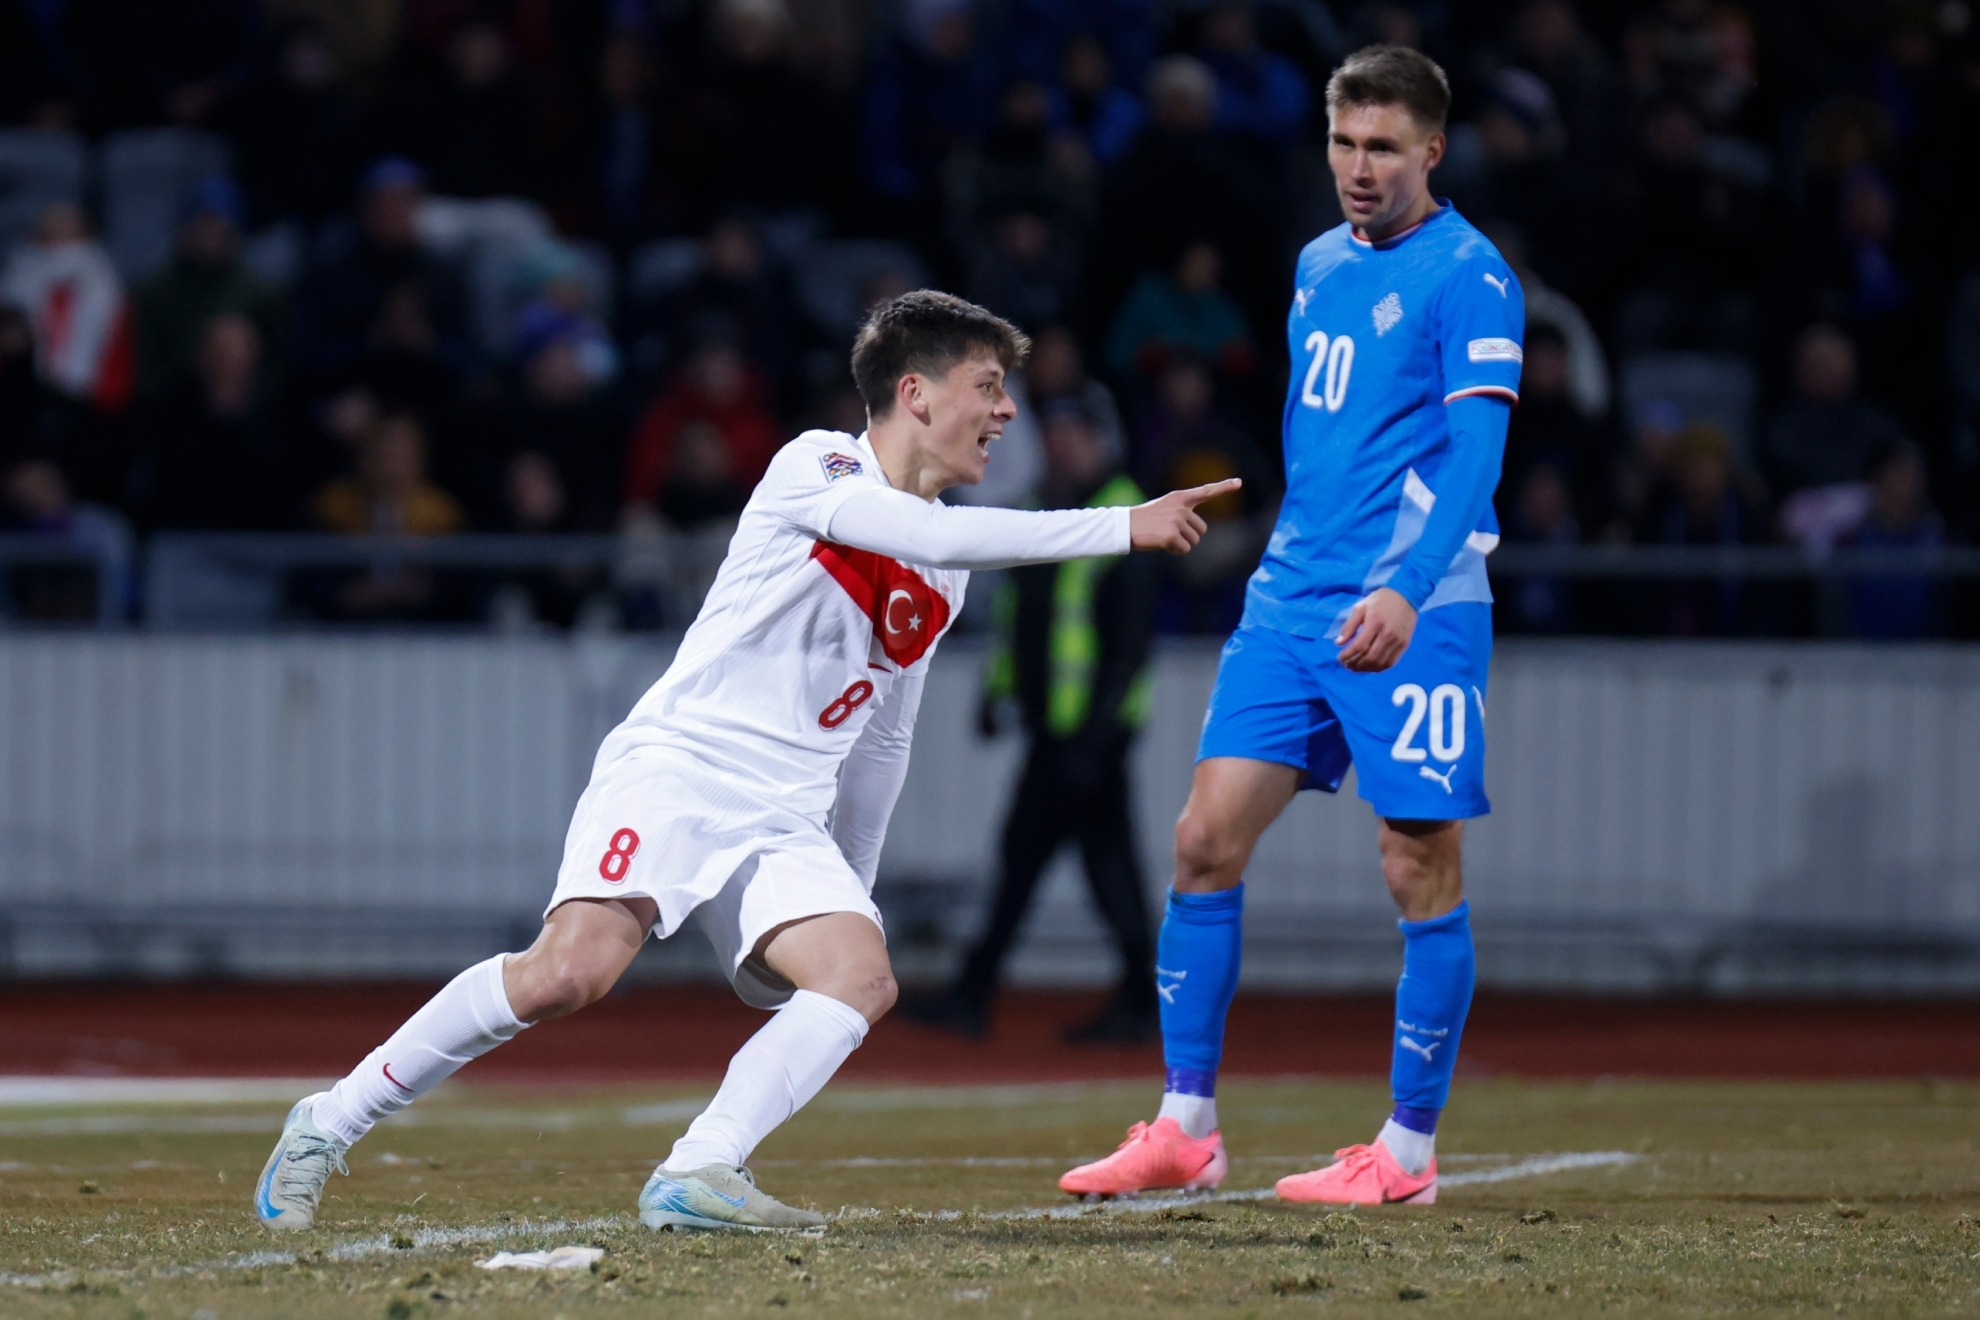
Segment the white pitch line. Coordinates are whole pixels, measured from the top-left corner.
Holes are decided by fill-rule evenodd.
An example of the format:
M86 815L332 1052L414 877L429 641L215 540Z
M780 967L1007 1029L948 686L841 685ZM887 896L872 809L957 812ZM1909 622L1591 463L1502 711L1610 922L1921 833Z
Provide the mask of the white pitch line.
M489 1243L535 1234L585 1233L627 1224L629 1216L619 1215L577 1220L522 1220L455 1227L424 1227L403 1235L412 1241L409 1247L394 1247L392 1233L350 1240L323 1250L322 1259L346 1261L438 1248ZM1137 1199L984 1212L978 1217L993 1220L1066 1220L1102 1215L1154 1212L1175 1207L1268 1200L1276 1194L1268 1188L1189 1196ZM1531 1157L1497 1168L1465 1171L1439 1176L1442 1187L1494 1183L1578 1169L1626 1165L1643 1157L1628 1151L1569 1152ZM288 1251L258 1250L198 1263L150 1271L151 1277L170 1277L208 1270L239 1270L296 1264L301 1257ZM43 1288L67 1285L82 1276L80 1271L61 1270L39 1275L0 1273L0 1285ZM882 1210L849 1207L828 1218L844 1220L881 1217ZM937 1210L916 1217L936 1221L961 1220L963 1211ZM112 1270L104 1273L128 1275L136 1271Z

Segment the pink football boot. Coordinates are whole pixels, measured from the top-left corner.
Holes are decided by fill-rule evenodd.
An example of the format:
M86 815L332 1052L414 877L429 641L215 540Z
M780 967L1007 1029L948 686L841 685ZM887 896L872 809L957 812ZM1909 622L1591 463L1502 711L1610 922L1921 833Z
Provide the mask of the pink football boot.
M1153 1124L1137 1122L1128 1131L1127 1139L1109 1157L1071 1170L1058 1181L1062 1190L1075 1196L1128 1197L1145 1190L1173 1188L1204 1190L1217 1188L1228 1172L1228 1162L1218 1130L1199 1140L1186 1135L1174 1118L1158 1118Z
M1277 1197L1289 1202L1364 1205L1399 1203L1426 1205L1435 1203L1437 1171L1434 1157L1421 1175L1410 1175L1398 1163L1385 1144L1378 1141L1371 1145L1355 1145L1335 1151L1335 1163L1319 1170L1285 1177L1276 1184Z

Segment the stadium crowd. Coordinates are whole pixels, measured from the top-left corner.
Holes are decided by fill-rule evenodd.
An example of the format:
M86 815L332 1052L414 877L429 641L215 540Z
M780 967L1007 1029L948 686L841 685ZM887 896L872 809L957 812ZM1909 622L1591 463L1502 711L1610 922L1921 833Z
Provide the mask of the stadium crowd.
M1508 542L1927 547L1980 534L1980 263L1968 227L1980 193L1980 29L1964 0L1663 0L1623 7L1554 0L1177 0L360 0L0 0L0 499L14 530L113 536L181 529L650 534L722 527L784 439L802 426L863 427L844 361L853 325L873 301L928 282L983 302L1035 336L1022 413L973 500L1035 500L1051 430L1103 439L1118 467L1152 490L1242 474L1204 551L1169 569L1160 618L1169 631L1229 629L1274 512L1288 276L1299 245L1340 220L1325 162L1324 82L1343 53L1374 40L1418 45L1445 65L1457 97L1437 190L1494 237L1527 286L1526 360L1498 504ZM1501 590L1505 629L1743 635L1809 630L1794 593L1718 580L1599 591L1529 578ZM296 589L289 611L342 620L473 619L491 599L406 573L345 576ZM1859 581L1826 629L1894 639L1972 629L1928 579ZM526 613L568 625L602 581L566 573L532 578ZM35 591L15 568L14 613L73 613L69 595ZM684 623L614 600L621 623Z

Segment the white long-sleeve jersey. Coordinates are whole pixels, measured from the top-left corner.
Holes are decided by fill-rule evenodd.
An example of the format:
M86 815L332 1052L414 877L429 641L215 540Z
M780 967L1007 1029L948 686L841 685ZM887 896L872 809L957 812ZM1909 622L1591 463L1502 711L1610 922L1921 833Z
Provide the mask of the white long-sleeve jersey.
M909 746L930 656L962 607L969 569L1124 553L1131 547L1127 508L1038 512L944 506L891 488L865 436L811 430L781 449L746 506L717 577L673 664L600 747L593 777L622 760L652 755L692 758L705 802L749 819L768 804L828 828L861 879L871 886L887 822L905 777Z

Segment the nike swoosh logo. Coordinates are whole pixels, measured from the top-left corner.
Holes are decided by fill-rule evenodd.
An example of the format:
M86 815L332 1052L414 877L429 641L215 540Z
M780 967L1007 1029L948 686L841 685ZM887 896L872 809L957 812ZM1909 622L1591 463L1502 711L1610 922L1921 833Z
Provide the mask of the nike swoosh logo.
M277 1217L280 1213L269 1198L269 1191L272 1185L272 1180L281 1162L279 1157L269 1165L256 1192L256 1204L257 1212L263 1220L271 1220Z
M736 1208L742 1208L745 1204L746 1198L741 1196L732 1197L704 1184L704 1189L722 1201Z

